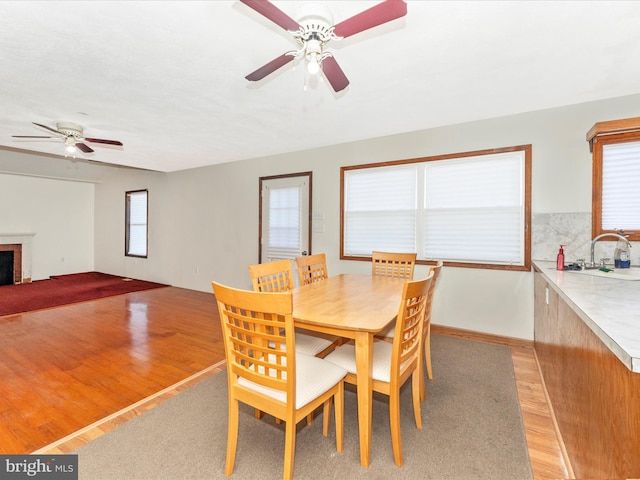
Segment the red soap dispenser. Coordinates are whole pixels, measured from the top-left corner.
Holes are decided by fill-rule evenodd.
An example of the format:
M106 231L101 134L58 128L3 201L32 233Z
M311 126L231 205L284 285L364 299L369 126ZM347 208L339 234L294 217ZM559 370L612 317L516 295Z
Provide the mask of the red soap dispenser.
M564 270L564 252L563 247L566 245L560 245L560 248L557 257L557 270Z

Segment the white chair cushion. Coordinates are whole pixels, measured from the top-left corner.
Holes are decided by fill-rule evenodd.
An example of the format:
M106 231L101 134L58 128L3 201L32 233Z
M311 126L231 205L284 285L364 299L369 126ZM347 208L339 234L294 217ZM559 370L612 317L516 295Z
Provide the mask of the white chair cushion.
M392 349L392 343L380 340L374 340L373 347L373 359L372 378L379 381L390 382L390 376ZM347 343L337 348L323 359L327 361L335 364L347 370L349 373L356 374L355 346L351 343Z
M295 332L295 346L296 352L305 354L311 356L315 356L327 348L332 345L333 341L318 336Z
M333 342L325 338L317 336L296 332L295 335L295 348L296 352L312 356L315 356L333 344ZM286 346L283 342L281 345L281 350L285 350ZM270 347L275 348L275 342L270 342Z
M318 357L306 355L296 352L296 410L301 408L330 389L344 378L347 373L345 369ZM286 402L286 393L256 384L243 378L238 378L238 384L262 393L282 402Z

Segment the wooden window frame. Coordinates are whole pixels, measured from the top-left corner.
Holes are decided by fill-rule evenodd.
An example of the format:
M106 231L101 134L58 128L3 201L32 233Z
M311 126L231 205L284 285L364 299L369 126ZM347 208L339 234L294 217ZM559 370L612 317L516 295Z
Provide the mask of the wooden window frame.
M149 198L148 188L130 191L125 192L125 257L148 258L148 220ZM146 195L147 202L146 221L146 230L145 239L146 243L145 248L145 255L138 255L129 253L130 223L130 199L132 194L142 193L143 191Z
M595 134L587 138L590 144L592 152L592 238L605 233L617 233L620 231L603 229L602 222L603 154L604 146L614 144L634 142L640 142L640 130L617 133L608 133L599 135ZM629 241L640 241L640 231L630 232L624 232Z

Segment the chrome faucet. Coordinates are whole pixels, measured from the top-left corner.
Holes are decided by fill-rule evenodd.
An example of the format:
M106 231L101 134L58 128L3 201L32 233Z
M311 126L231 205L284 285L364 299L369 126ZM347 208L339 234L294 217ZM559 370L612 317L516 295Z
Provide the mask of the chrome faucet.
M628 247L631 248L631 244L627 238L619 234L615 233L604 233L597 236L592 240L591 244L590 259L590 263L585 267L592 269L596 267L594 256L594 250L596 242L600 239L607 236L612 236L622 240L626 242Z

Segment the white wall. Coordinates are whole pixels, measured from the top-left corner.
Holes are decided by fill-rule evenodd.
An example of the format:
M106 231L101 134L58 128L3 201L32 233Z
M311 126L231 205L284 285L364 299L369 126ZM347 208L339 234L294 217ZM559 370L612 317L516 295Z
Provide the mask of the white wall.
M31 273L32 280L41 280L53 275L81 272L93 270L94 260L94 185L91 183L50 179L18 175L0 174L0 234L35 233L32 240Z
M287 154L166 174L131 170L106 168L66 172L100 181L95 185L95 270L168 283L181 287L210 292L212 279L241 288L251 288L246 266L258 260L258 177L313 170L313 210L324 215L324 233L313 233L313 252L326 252L330 273L370 273L370 263L339 260L339 170L341 166L478 150L524 144L533 144L533 173L532 210L535 218L556 214L577 212L582 216L591 211L591 158L585 136L595 122L637 116L640 109L640 95L619 98L517 115ZM433 313L433 323L488 333L529 339L533 339L533 281L531 272L515 272L447 267L443 270ZM149 188L149 259L124 258L124 191ZM427 267L417 266L416 275L426 275Z

